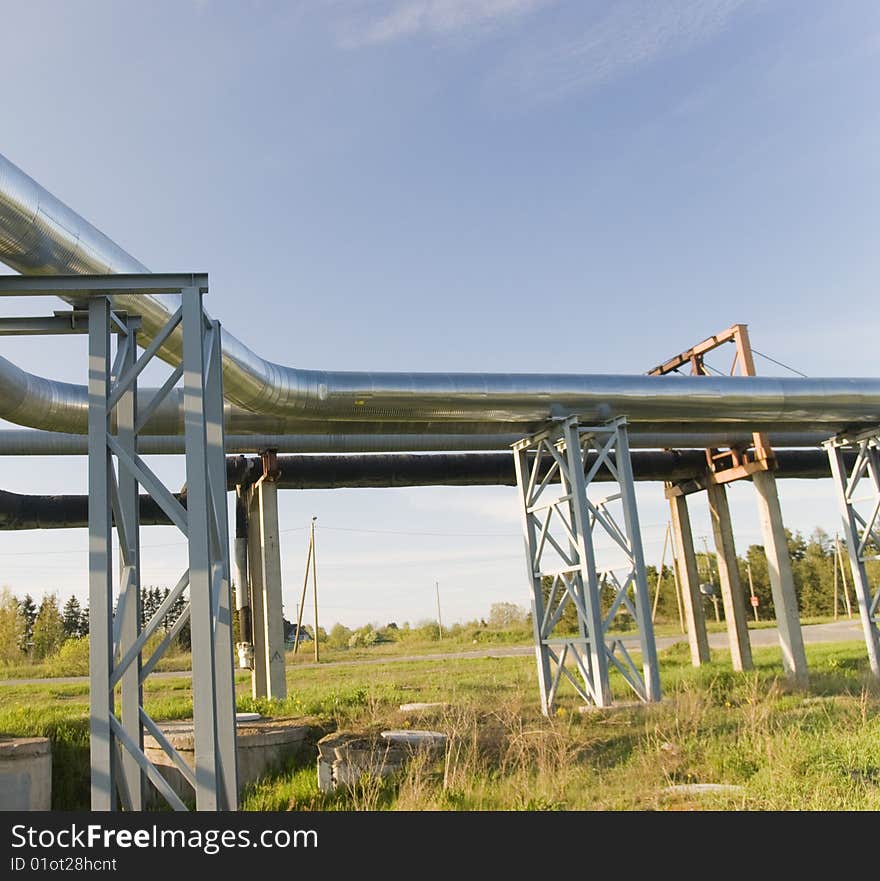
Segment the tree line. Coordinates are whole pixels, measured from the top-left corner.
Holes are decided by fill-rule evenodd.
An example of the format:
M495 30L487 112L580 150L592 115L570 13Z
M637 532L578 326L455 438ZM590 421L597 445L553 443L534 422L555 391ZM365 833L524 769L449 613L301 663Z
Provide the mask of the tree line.
M75 595L71 595L61 608L56 592L46 594L38 606L29 593L19 600L7 587L0 590L0 662L9 664L28 660L41 661L57 653L68 640L88 638L89 632L89 605L83 607ZM169 594L169 589L153 586L141 588L141 626L147 623L158 610ZM165 635L171 630L185 609L187 601L184 591L171 605L160 624L159 631ZM188 620L179 630L174 641L180 650L190 650L190 628Z
M88 638L90 612L72 594L61 607L56 592L45 595L38 606L28 593L20 600L6 587L0 590L0 663L14 663L26 660L40 661L56 653L67 640ZM845 613L857 614L846 545L819 528L808 537L786 530L786 534L799 610L802 617L822 617ZM451 627L440 633L436 623L428 622L411 630L407 623L399 628L393 623L381 628L367 625L354 631L337 624L328 634L320 627L318 637L335 647L357 647L412 638L440 640L443 635L454 636L457 628L483 639L482 631L521 630L530 627L528 611L512 603L495 603L488 619ZM770 621L775 617L766 555L762 545L752 544L737 561L748 608L757 619ZM679 619L673 567L664 563L661 571L654 565L646 566L649 591L657 622L674 622ZM141 590L141 624L151 620L169 594L169 589L152 586ZM716 555L708 550L696 554L700 582L719 588ZM183 612L187 602L185 591L169 608L158 631L167 635ZM575 604L568 602L559 623L560 631L577 629ZM703 596L704 613L710 621L716 614L723 620L722 603L713 604L710 596ZM175 636L177 649L190 650L190 629L187 621ZM880 580L880 561L867 563L868 578L873 584ZM635 625L622 605L614 626ZM608 611L613 598L610 590L602 591L603 610ZM549 593L551 578L544 581L545 600ZM757 598L757 607L748 602L750 595ZM294 626L285 621L287 634Z
M846 543L817 527L808 538L799 532L786 531L786 535L799 611L802 618L831 616L835 614L858 615ZM752 544L736 560L750 618L772 621L775 617L767 559L763 545ZM678 622L678 603L675 586L675 574L671 563L663 565L662 571L655 565L646 566L647 580L652 607L656 603L656 622ZM701 585L711 584L715 589L718 602L714 603L710 595L700 595L706 620L714 620L717 610L718 620L724 620L723 605L720 601L720 588L716 553L707 550L696 553L698 574ZM576 611L572 603L567 603L559 625L562 631L577 629ZM626 608L622 605L614 622L617 627L635 626ZM868 562L867 567L868 578L873 584L880 578L880 562ZM601 599L604 613L609 610L613 599L611 590L604 590ZM545 600L549 594L552 579L545 578L544 589ZM757 600L756 606L750 601L753 595Z

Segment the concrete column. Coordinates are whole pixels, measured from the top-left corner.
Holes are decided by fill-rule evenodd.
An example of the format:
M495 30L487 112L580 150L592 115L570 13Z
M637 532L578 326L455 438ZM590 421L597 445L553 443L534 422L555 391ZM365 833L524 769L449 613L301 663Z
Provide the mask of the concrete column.
M699 589L699 578L694 550L692 533L686 495L670 497L671 520L675 547L675 559L681 590L685 621L693 666L698 667L711 659L701 596Z
M771 471L756 472L752 478L756 491L761 525L782 655L783 665L786 675L802 686L809 685L809 677L790 558L784 529L775 476Z
M739 671L752 669L753 665L748 634L744 593L740 579L726 490L723 485L709 483L707 493L716 549L720 583L733 669Z
M281 603L281 550L278 526L278 485L272 481L260 478L254 487L257 503L257 515L260 531L260 564L262 571L263 614L262 629L266 670L266 697L287 698L287 682L284 675L284 621Z

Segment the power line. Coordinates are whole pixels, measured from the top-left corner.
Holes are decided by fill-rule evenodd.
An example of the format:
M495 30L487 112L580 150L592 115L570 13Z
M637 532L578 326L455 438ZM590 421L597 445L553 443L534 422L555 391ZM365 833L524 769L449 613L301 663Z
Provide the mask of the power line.
M752 352L779 366L780 366L804 378L808 378L807 374L793 368L757 350L752 347Z
M494 533L456 532L423 532L322 526L323 530L371 534L436 537L480 537L521 538L521 532ZM0 557L27 557L72 554L88 554L88 548L79 548L50 551L0 552ZM185 542L166 543L141 545L142 550L150 549L171 548L185 549ZM641 523L640 528L642 532L660 528L665 528L665 523ZM278 531L282 533L287 533L306 530L310 527L294 527ZM643 544L649 544L653 542L643 540Z
M703 366L719 376L726 376L726 374L704 361L703 362Z
M448 537L520 537L522 533L486 533L464 532L423 532L390 530L355 528L321 526L323 530L327 530L358 533L419 536Z

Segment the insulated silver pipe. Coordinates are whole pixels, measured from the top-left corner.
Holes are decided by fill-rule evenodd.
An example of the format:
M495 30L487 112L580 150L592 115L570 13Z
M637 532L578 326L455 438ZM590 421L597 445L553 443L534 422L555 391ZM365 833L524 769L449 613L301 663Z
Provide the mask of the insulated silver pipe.
M259 434L225 435L225 451L229 454L258 453L269 448L281 453L382 453L405 452L465 452L510 450L511 445L522 438L522 433L492 434L326 434ZM62 456L87 454L87 437L77 434L22 429L0 431L0 457L26 455ZM746 441L740 433L712 433L646 434L633 431L629 436L629 446L634 449L681 449L690 446L727 448L733 443ZM184 453L184 439L180 434L139 437L138 450L143 455L166 455ZM770 444L775 448L818 447L827 437L827 432L774 432L769 435Z
M553 416L577 415L585 423L596 423L623 414L632 422L710 423L717 425L810 424L829 435L849 426L880 422L880 379L786 379L770 378L544 374L452 374L307 371L268 362L227 332L223 340L224 393L228 401L255 418L280 420L288 433L301 421L331 421L330 433L359 433L358 423L436 423L477 425L481 434L491 433L494 426L516 424L524 433ZM6 159L0 155L0 261L25 274L145 272L144 266ZM19 424L80 433L85 427L85 388L34 376L0 358L0 417ZM168 298L119 296L114 305L142 315L142 339L150 340L177 305ZM175 365L181 356L179 335L172 335L159 354Z

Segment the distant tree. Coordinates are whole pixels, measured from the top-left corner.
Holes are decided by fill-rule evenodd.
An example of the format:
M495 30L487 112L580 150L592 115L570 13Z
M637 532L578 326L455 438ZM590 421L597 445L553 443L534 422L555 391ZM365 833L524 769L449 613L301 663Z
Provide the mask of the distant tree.
M789 530L785 528L785 533L789 551L792 561L798 561L804 559L806 555L807 545L807 541L800 532L793 533Z
M576 633L578 628L577 608L569 597L565 602L561 615L555 629L557 633ZM552 601L553 611L557 610L564 597L564 592L561 584L557 581L555 593L553 589L554 577L545 575L541 580L543 601L545 608ZM491 626L491 613L490 620L484 626Z
M90 612L88 602L87 602L80 615L80 624L78 636L83 637L88 637L90 630Z
M23 653L21 647L24 641L25 627L25 620L19 602L9 589L5 587L0 590L0 663L13 663L21 659Z
M348 641L352 634L351 630L340 623L336 622L329 632L328 645L333 648L342 648L347 647Z
M751 570L751 583L754 588L754 592L759 601L758 610L759 619L772 619L775 614L770 584L768 562L763 545L753 544L747 548L745 559L738 558L738 566L741 583L745 594L749 597L750 585L749 574ZM752 607L748 605L746 610L753 615Z
M64 606L63 613L63 623L65 635L69 638L81 636L80 632L82 612L78 599L72 594Z
M183 613L187 606L188 600L185 590L172 605L166 618L166 627L169 631L172 626L176 623ZM191 651L191 632L190 621L187 619L178 633L176 639L176 643L179 648L184 651Z
M163 597L162 591L157 585L150 590L150 618L157 613L162 603ZM166 619L165 628L169 626Z
M507 630L524 628L528 620L528 612L522 607L516 604L507 602L492 603L490 608L489 623L489 628Z
M33 599L29 593L26 593L24 597L20 602L20 609L24 622L24 629L20 646L21 651L25 654L30 654L33 640L33 629L37 614L37 608Z
M374 645L379 639L378 634L371 624L367 624L352 633L348 641L349 648L368 647Z
M150 621L157 611L163 599L163 595L162 591L158 586L152 587L142 587L141 594L141 612L142 626L144 626ZM171 624L166 624L167 628Z
M57 595L53 593L45 595L39 608L33 629L33 656L40 661L57 651L66 638L64 626L64 620L58 606Z

